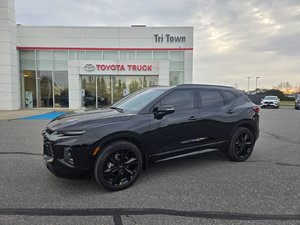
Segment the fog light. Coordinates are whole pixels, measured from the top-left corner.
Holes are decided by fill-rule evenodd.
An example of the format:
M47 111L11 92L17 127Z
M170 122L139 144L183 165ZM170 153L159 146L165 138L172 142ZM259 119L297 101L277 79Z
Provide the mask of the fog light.
M64 150L64 160L69 163L69 164L74 165L74 161L72 157L72 149L69 147L65 147Z

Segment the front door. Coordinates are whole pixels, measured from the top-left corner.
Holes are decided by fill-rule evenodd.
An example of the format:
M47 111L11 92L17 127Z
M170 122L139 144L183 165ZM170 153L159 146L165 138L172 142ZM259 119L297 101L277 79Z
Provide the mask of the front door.
M157 106L168 105L174 106L175 112L171 114L165 116L161 119L157 119L153 117L151 120L151 131L147 139L152 141L148 143L150 154L154 154L161 155L164 159L167 155L171 155L182 151L182 153L187 152L192 150L192 148L198 144L199 132L198 124L199 120L199 111L196 105L195 91L190 89L188 90L175 90L170 93L166 96L161 99Z

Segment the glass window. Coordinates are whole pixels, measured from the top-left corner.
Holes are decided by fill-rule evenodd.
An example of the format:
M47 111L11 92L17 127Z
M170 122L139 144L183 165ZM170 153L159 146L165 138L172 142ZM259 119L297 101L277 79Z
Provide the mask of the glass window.
M69 51L69 59L78 59L77 55L77 51Z
M69 106L68 91L68 72L66 71L55 71L53 75L54 77L54 89L55 103L55 107L67 107Z
M23 70L35 70L35 61L33 60L21 60L20 64L20 68Z
M152 51L137 51L137 59L141 59L145 60L146 59L152 59Z
M84 51L78 51L77 54L78 59L81 60L85 60L86 58L86 52Z
M67 60L68 58L68 52L66 51L55 51L53 52L54 60Z
M21 60L35 60L35 56L34 51L24 50L26 51L21 50L23 51L20 51L20 54Z
M183 72L179 71L170 71L169 78L170 87L171 86L182 84L184 83L184 76Z
M54 65L53 70L56 71L67 71L68 69L68 61L64 60L59 60L61 61L54 61Z
M182 61L170 61L169 64L170 71L183 71L184 69L184 62Z
M39 95L39 106L42 107L53 107L53 95L52 76L52 71L38 71L38 75Z
M144 76L143 81L143 87L149 87L158 85L158 77L156 76Z
M109 76L98 76L97 79L97 85L98 103L98 108L106 107L109 105L111 105L111 77Z
M37 69L40 70L52 70L53 68L53 60L38 60L37 63Z
M162 60L167 60L169 59L169 55L168 51L154 51L153 54L153 59Z
M182 51L170 51L170 60L184 60L184 52Z
M85 58L85 51L69 51L69 59L78 59L85 60L86 56Z
M83 103L84 107L93 108L97 107L96 106L96 76L82 76L82 84L81 82L82 87L81 88L85 90L85 95L83 98Z
M117 60L118 58L118 52L120 51L103 51L103 58L104 60L108 60L112 59L113 60Z
M155 99L166 91L165 89L143 89L138 91L133 93L134 94L129 95L120 101L113 105L113 107L117 107L123 109L126 113L126 111L133 112L138 112Z
M36 76L35 71L29 70L23 70L22 73L24 80L25 104L25 107L28 108L36 107L37 105L36 85Z
M52 55L52 51L44 51L41 50L37 51L37 60L51 60L53 59Z
M224 90L221 92L223 92L226 102L227 103L232 101L238 97L233 93L234 92Z
M200 90L200 95L202 103L202 107L205 107L210 108L223 106L224 104L223 98L219 92L220 91L212 90Z
M192 90L175 90L169 94L161 100L161 105L173 105L175 109L175 111L180 111L184 110L193 109L194 107L194 91Z
M135 51L120 51L120 59L127 59L125 60L135 59Z
M87 51L86 54L86 59L89 60L101 60L102 58L102 51Z

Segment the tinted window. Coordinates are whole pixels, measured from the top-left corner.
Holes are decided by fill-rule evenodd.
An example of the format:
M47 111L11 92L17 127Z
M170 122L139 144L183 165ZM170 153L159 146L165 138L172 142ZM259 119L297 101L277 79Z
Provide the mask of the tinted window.
M207 108L218 107L223 106L224 104L223 98L219 92L215 90L200 90L200 96L202 103L202 107L209 107Z
M192 109L194 108L194 91L192 90L176 90L165 96L161 101L161 105L173 105L175 109L175 111L178 111Z
M233 92L224 90L225 91L222 91L224 95L226 103L227 103L231 102L237 98L237 97Z
M118 102L113 105L112 106L112 107L116 107L128 112L132 112L134 113L138 112L146 106L152 101L161 95L167 90L165 89L153 89L149 88L151 89L143 89L135 92L129 95L122 99Z

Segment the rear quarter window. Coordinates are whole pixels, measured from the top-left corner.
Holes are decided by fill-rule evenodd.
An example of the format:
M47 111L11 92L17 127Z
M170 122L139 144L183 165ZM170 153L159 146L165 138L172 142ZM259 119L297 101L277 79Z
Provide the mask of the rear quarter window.
M205 108L209 108L220 107L224 105L224 100L221 94L218 90L199 90L201 103L201 107Z
M237 99L238 97L236 94L231 91L223 90L222 92L224 96L224 100L226 104L231 102Z

